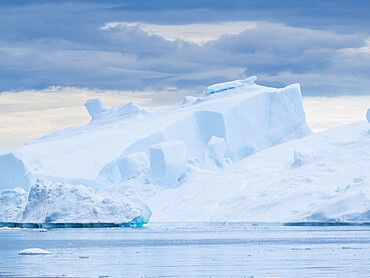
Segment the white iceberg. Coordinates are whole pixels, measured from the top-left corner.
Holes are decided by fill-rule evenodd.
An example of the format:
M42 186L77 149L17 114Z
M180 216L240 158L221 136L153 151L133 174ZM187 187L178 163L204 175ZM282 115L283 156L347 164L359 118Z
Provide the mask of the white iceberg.
M300 86L295 84L279 89L265 87L254 84L255 76L247 79L217 84L207 88L202 97L186 97L182 103L174 106L147 110L134 103L119 107L106 108L99 99L88 100L85 105L92 118L89 124L79 127L68 128L31 141L17 149L0 151L0 190L0 222L35 223L147 223L153 211L152 221L199 222L210 221L285 222L335 221L362 222L370 220L369 194L370 170L370 148L369 123L365 121L315 134L308 128L302 104Z
M28 190L40 176L54 182L67 182L71 184L83 184L89 186L96 186L96 180L104 167L119 158L139 152L144 152L149 159L152 145L174 141L181 141L186 147L186 162L196 166L202 163L203 155L212 136L222 138L226 144L228 157L233 161L237 161L256 152L288 140L299 138L311 133L307 125L302 105L300 88L297 83L282 89L277 89L256 85L253 78L246 81L233 81L243 86L235 86L223 92L197 98L172 107L146 110L133 103L108 109L98 100L90 100L85 104L93 118L89 124L79 127L67 128L28 142L18 149L0 152L0 188L10 188L21 187ZM112 174L117 173L112 167Z

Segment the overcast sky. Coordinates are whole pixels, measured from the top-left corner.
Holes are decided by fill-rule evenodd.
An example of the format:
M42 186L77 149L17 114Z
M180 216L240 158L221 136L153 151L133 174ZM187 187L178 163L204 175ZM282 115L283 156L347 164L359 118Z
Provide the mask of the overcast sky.
M197 0L179 1L36 1L0 1L0 91L19 91L29 89L44 89L50 86L71 86L79 88L122 90L149 90L158 91L177 88L196 91L212 83L258 75L259 84L279 86L300 82L304 96L368 95L370 82L370 1L321 1L233 1L201 1Z

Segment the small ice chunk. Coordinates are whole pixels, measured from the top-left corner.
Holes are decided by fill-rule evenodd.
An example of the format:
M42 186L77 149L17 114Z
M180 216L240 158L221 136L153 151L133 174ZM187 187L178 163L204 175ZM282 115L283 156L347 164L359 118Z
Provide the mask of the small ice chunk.
M150 148L150 173L151 179L158 184L167 187L173 187L177 186L179 179L187 169L186 148L182 141L173 140L175 141L170 141L152 145Z
M0 227L0 231L20 231L24 229L17 227L10 228L12 227Z
M117 109L120 113L122 115L130 115L135 114L146 110L138 104L133 102L129 102L129 103L123 106L116 107L113 109Z
M366 117L369 124L370 122L370 109L368 109L366 115Z
M51 254L51 252L41 249L37 248L32 248L30 249L26 249L19 252L19 255L44 255Z
M100 115L102 112L106 110L105 106L99 98L94 98L86 101L85 106L87 109L92 118L93 119Z

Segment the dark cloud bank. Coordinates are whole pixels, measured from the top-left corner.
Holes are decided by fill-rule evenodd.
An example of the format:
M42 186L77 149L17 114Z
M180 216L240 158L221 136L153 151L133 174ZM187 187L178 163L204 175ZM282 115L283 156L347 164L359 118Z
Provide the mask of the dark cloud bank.
M31 89L42 89L52 85L125 90L141 90L145 89L162 90L171 86L194 91L212 83L254 75L258 75L260 84L276 86L283 86L293 82L301 82L304 95L370 95L370 66L369 33L370 21L367 14L370 9L369 1L261 1L246 2L238 1L186 1L180 4L175 1L12 1L2 1L0 5L0 91ZM256 28L246 30L236 35L225 35L201 45L180 40L170 41L158 35L150 35L137 26L126 26L105 30L100 29L105 23L117 21L159 24L178 24L241 21L257 21Z

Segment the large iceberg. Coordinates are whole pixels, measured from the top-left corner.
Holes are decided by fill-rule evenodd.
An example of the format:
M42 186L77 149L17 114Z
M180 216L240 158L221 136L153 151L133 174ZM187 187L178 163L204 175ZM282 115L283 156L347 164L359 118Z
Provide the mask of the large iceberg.
M73 184L96 185L99 175L104 174L107 181L110 178L108 168L112 170L112 175L117 175L119 169L121 177L125 170L116 167L116 159L137 153L144 153L149 161L153 161L153 155L158 154L154 150L156 144L178 141L183 145L186 163L195 166L202 164L204 154L212 137L223 139L227 148L225 155L233 161L237 161L256 152L291 139L299 138L311 133L307 125L302 105L300 88L298 84L291 85L282 89L277 89L256 85L253 78L245 81L238 81L213 85L206 90L217 92L196 98L187 98L183 103L171 107L146 110L133 103L108 109L97 99L89 100L86 106L93 120L85 126L67 128L28 142L18 149L0 152L0 189L20 187L26 190L40 177L55 182L66 182ZM166 183L171 187L177 186L177 179L172 179L172 184L168 184L169 180L165 178L156 181ZM123 174L123 178L132 178L131 174ZM153 169L157 166L151 166L149 171L154 175ZM162 147L162 151L169 150L169 147ZM181 166L181 171L185 171L187 167ZM181 176L182 172L175 175Z
M28 142L18 149L0 151L0 222L27 223L135 223L139 225L150 221L237 221L260 222L290 222L333 221L362 222L370 220L370 195L369 190L370 140L369 123L365 121L315 134L307 126L299 84L294 84L281 89L270 88L254 84L255 77L208 86L201 97L187 97L180 104L170 107L151 109L145 109L134 103L107 109L99 99L88 100L85 105L92 118L91 122L85 126L67 128Z

